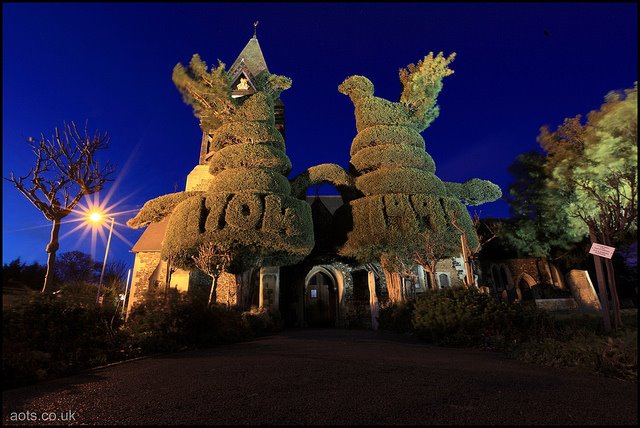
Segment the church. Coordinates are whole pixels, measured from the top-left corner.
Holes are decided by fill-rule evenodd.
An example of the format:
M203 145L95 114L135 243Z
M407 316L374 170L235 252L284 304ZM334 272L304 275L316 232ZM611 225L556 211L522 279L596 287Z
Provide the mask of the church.
M313 224L314 245L312 251L300 262L293 265L278 267L267 266L251 269L242 273L244 283L248 285L245 290L230 290L237 280L232 274L223 274L219 281L217 299L219 303L230 303L246 309L257 307L278 310L287 327L348 327L377 328L378 307L389 299L385 277L378 263L358 264L338 254L338 246L334 231L335 213L345 202L342 196L305 196L310 207ZM150 223L132 249L135 258L127 312L149 292L162 292L168 287L187 292L210 287L211 278L196 270L192 271L177 269L161 257L161 250L171 215L159 221ZM462 257L454 257L438 261L435 274L430 278L418 264L402 276L403 296L414 297L430 288L461 286L466 273ZM228 70L232 83L232 97L242 97L256 93L256 81L269 71L259 43L255 33ZM209 166L216 153L214 142L216 137L215 132L203 132L198 163L186 178L185 192L206 191L213 178ZM274 105L275 127L284 139L285 131L285 106L278 97Z

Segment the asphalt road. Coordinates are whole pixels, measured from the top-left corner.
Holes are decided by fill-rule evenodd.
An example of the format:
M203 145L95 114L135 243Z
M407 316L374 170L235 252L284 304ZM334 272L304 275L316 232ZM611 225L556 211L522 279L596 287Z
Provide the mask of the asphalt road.
M190 351L132 361L37 385L3 392L3 425L27 424L71 424L144 425L284 425L288 424L327 425L353 424L366 425L471 425L518 424L593 425L634 424L638 422L637 384L593 375L579 374L567 370L544 368L511 360L497 353L435 347L404 337L370 331L310 330L288 330L279 335L202 351ZM25 422L13 422L16 418L29 419Z

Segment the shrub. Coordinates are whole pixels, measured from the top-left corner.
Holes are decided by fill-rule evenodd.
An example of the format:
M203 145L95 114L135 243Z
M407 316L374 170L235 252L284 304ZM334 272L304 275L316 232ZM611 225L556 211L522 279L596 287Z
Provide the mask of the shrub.
M443 197L447 196L447 191L441 180L431 173L426 170L402 166L402 167L381 168L358 177L355 181L356 187L366 195L372 195L393 193L414 194L426 194Z
M413 302L406 302L404 303L390 303L381 307L378 314L379 329L386 330L398 333L407 333L413 331L412 319L412 315L414 308Z
M582 328L560 338L545 338L539 341L526 342L511 352L511 356L520 360L545 366L567 368L590 373L598 373L615 378L633 381L637 381L637 331L627 331L622 333L617 337L600 336L587 328Z
M113 308L98 306L93 303L85 305L77 302L69 302L54 296L38 295L27 302L3 311L3 375L5 387L12 387L38 380L72 373L122 358L120 350L125 337L118 331L121 321L119 317L114 317Z
M474 289L452 288L440 290L429 290L416 301L412 319L413 328L420 337L434 343L455 346L478 346L492 348L507 348L528 339L533 339L555 334L555 324L546 312L533 306L521 305L509 305Z
M218 151L214 152L210 161L209 172L214 175L226 169L241 168L261 168L272 169L283 175L288 175L292 168L290 161L284 152L270 145L249 143L228 146Z
M128 349L133 353L148 354L148 353L174 351L186 348L199 348L224 343L236 342L250 337L251 333L243 321L242 315L238 312L229 310L219 305L208 307L205 299L199 299L172 289L165 298L163 293L149 294L144 301L133 308L125 327L129 337Z
M270 311L264 308L252 307L250 310L242 313L242 317L248 327L254 336L264 336L279 332L284 328L284 323L279 312Z

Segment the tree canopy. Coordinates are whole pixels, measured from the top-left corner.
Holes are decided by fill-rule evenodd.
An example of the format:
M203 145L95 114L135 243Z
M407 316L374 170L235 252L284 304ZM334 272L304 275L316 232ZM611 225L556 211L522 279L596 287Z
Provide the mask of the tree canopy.
M590 237L591 242L616 247L628 244L636 239L638 210L637 205L638 174L637 161L637 81L633 87L622 91L613 91L606 95L605 101L600 108L589 113L584 124L580 115L567 119L553 132L544 126L537 140L547 154L545 166L548 177L546 183L551 192L563 205L569 217L575 220L565 225L575 233ZM596 271L604 317L605 329L609 330L608 293L610 294L614 310L614 326L622 325L613 264L611 259L594 256ZM606 278L602 266L603 262L606 269Z
M553 133L546 127L542 127L538 141L547 154L545 166L548 175L547 186L556 191L555 195L563 202L569 215L581 221L571 222L567 225L586 236L591 225L610 244L626 242L637 229L637 181L638 177L637 158L637 81L633 88L608 93L600 108L589 113L583 126L580 115L567 119Z

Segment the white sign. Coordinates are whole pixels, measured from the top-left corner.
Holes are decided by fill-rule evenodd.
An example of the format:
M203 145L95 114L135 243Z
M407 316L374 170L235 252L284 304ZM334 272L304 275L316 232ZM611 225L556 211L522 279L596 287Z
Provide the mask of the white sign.
M611 259L612 256L615 250L615 248L600 244L594 243L593 243L589 252L591 254L609 259Z

